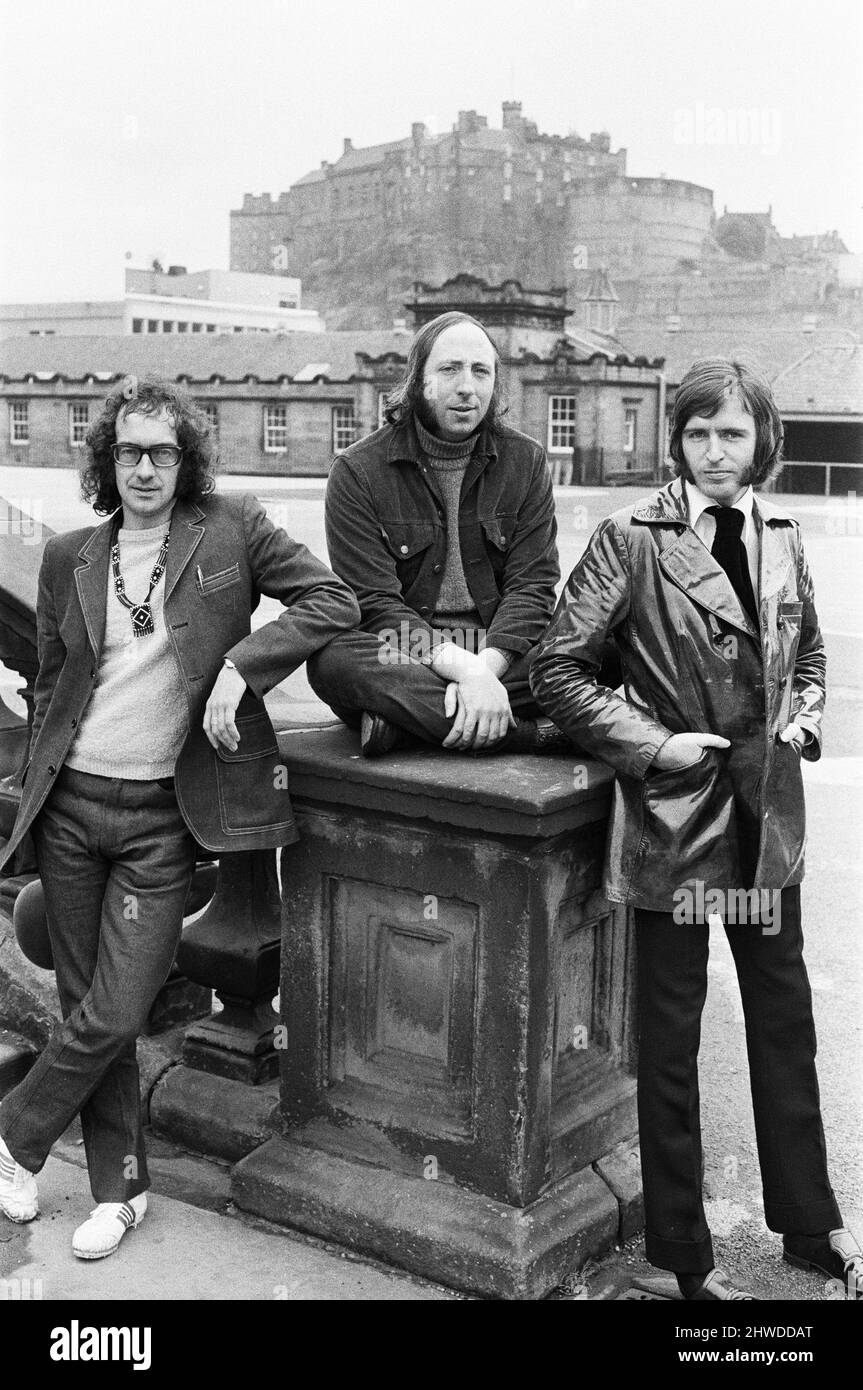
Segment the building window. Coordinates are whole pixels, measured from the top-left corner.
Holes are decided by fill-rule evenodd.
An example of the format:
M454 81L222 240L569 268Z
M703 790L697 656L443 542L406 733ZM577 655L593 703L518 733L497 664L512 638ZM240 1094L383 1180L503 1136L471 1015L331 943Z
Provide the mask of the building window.
M189 327L189 322L180 320L177 326L179 333L183 333L187 332Z
M385 391L379 391L377 398L377 427L381 429L387 422L385 417L385 413L388 395L389 393Z
M638 412L636 407L626 407L624 411L624 453L631 455L636 454L637 440L637 424Z
M219 409L218 404L211 402L205 402L199 401L197 404L199 409L207 417L211 432L214 436L218 433L219 425Z
M132 332L140 334L143 330L144 321L140 318L133 318L132 323Z
M10 430L10 440L12 444L29 444L30 440L29 429L29 402L15 401L11 403Z
M72 403L69 407L69 441L71 446L78 447L85 445L87 430L89 426L89 403Z
M287 407L283 405L267 405L265 409L264 434L264 451L268 453L281 453L287 451Z
M332 448L334 453L338 453L350 446L354 442L356 435L356 426L353 405L348 406L335 406L332 410Z
M159 321L150 319L147 322L147 333L157 333L159 330Z
M548 436L548 450L559 452L572 450L575 445L576 397L572 395L555 395L549 397Z

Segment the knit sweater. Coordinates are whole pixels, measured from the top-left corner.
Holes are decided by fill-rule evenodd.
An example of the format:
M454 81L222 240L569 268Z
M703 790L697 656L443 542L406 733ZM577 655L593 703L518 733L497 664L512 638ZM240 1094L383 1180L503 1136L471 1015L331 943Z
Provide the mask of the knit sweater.
M475 629L481 627L481 618L476 608L464 574L459 535L459 513L462 482L476 441L476 434L462 441L450 442L442 440L430 433L415 416L416 431L421 451L434 473L444 501L447 546L442 581L432 622L435 629Z
M183 681L164 621L165 576L161 576L150 599L154 630L152 636L134 637L130 612L117 599L112 572L109 568L105 630L97 680L66 761L69 767L96 775L134 780L150 780L173 775L175 762L189 727L187 702ZM127 596L133 602L143 602L167 528L165 524L143 530L119 529L120 570Z

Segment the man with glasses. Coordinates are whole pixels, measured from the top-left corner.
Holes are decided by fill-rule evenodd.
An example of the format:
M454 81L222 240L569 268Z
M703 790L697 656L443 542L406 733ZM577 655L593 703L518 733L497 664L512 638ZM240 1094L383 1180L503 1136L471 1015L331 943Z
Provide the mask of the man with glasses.
M140 1114L135 1041L175 958L198 842L217 852L275 847L297 839L264 695L335 635L356 625L360 610L350 590L326 566L272 523L252 493L215 493L208 422L184 391L165 381L125 378L88 434L89 464L82 476L83 495L106 520L99 526L48 538L40 571L37 607L39 658L30 746L18 816L0 868L30 831L42 883L63 1021L29 1074L0 1104L0 1211L15 1222L30 1221L39 1212L35 1178L54 1143L80 1111L95 1210L73 1235L73 1253L87 1260L109 1255L145 1214L149 1183ZM285 610L252 634L250 619L262 593L281 601Z

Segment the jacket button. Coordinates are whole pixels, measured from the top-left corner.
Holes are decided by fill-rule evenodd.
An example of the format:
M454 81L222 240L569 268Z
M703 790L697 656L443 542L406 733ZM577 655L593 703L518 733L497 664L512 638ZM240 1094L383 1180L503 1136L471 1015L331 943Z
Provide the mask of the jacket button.
M424 606L419 609L420 614L426 614L430 611L428 606Z
M56 768L54 764L49 764L48 769L49 775L53 776L56 772Z
M95 668L91 668L90 673L90 677L95 679L96 675L96 670Z
M77 727L77 718L73 717L71 720L71 724L72 728Z
M442 569L442 565L436 564L433 568L433 573L440 573Z
M403 544L400 548L400 552L403 554L407 554L408 552L408 546Z

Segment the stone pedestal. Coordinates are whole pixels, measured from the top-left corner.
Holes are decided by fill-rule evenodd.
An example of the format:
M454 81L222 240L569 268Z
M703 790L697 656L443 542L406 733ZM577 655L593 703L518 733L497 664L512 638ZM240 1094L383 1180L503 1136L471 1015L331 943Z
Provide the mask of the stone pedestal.
M612 775L581 757L464 757L423 750L372 762L359 758L356 734L342 729L279 735L302 841L282 851L282 969L281 1134L251 1154L234 1169L233 1196L240 1207L378 1255L450 1284L510 1298L540 1297L574 1264L611 1243L621 1230L619 1199L597 1167L636 1131L632 997L633 963L625 911L609 906L599 887Z

